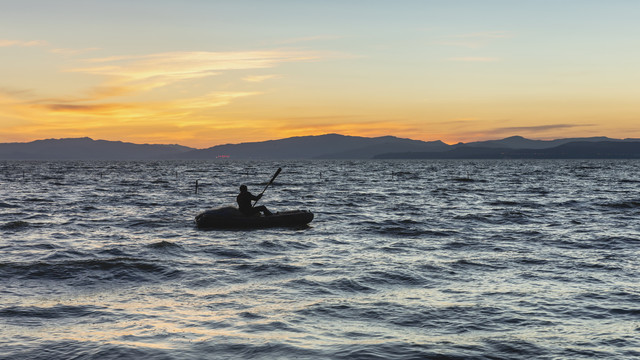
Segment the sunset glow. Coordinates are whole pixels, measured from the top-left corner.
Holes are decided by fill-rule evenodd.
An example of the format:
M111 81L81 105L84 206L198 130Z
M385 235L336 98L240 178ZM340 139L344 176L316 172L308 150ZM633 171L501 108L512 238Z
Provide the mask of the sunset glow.
M22 142L48 138L85 137L141 143L174 143L201 148L222 144L331 133L367 136L391 135L422 140L441 140L451 143L500 138L515 135L538 139L590 136L640 139L640 76L638 47L640 2L614 0L605 2L585 0L520 2L504 1L361 1L339 2L313 1L106 1L58 2L31 0L2 4L0 42L0 142Z

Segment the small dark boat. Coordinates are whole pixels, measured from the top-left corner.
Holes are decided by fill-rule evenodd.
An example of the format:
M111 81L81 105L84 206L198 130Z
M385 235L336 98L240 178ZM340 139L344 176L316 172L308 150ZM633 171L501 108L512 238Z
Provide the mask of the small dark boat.
M198 228L221 229L252 228L283 227L297 227L304 226L313 220L314 216L310 211L304 210L300 210L277 212L270 216L259 215L249 216L244 215L235 207L229 206L216 209L208 210L195 216L195 223Z

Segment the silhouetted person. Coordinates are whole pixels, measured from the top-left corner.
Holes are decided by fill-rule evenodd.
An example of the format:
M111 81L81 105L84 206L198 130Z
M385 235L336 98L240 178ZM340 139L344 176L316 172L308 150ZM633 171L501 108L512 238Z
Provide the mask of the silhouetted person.
M264 206L258 206L256 207L252 206L251 201L255 201L259 200L262 196L262 194L255 196L249 192L246 185L240 185L240 193L236 199L239 209L244 215L249 216L257 214L261 212L265 215L269 216L273 214Z

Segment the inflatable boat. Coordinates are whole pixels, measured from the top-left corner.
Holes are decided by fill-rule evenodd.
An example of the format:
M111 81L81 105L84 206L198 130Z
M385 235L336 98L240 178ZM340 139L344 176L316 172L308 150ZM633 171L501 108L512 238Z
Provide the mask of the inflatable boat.
M203 229L238 229L257 228L280 227L299 227L304 226L313 220L314 216L310 211L304 210L299 210L279 212L269 216L260 215L248 216L244 215L235 207L229 206L216 209L208 210L195 216L195 222L197 227Z

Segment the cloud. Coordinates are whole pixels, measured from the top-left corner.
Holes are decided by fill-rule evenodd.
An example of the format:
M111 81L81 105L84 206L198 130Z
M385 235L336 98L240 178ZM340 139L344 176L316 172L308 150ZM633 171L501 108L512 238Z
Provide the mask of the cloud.
M97 86L89 90L89 97L91 98L86 100L98 100L111 97L116 97L125 95L133 93L139 90L139 88L128 86L112 86L106 85L104 86Z
M38 40L30 41L10 40L6 40L0 39L0 47L9 47L13 46L22 47L26 47L43 46L47 44L45 41Z
M302 61L311 61L319 58L321 54L310 52L273 50L267 51L213 52L173 52L134 56L128 55L86 59L82 63L90 65L71 68L66 71L102 76L106 79L102 84L89 90L88 96L93 97L85 100L98 100L116 96L131 96L174 84L179 82L219 75L231 71L271 68L283 63ZM246 76L243 81L258 82L277 77L279 75Z
M180 100L173 102L169 106L173 108L186 109L200 109L224 106L230 104L234 99L261 94L258 92L213 92L197 98Z
M490 138L496 136L509 136L516 135L543 136L543 134L557 130L569 129L594 126L593 124L546 124L548 125L525 126L498 127L494 128L476 128L475 130L463 131L458 131L449 135L452 137L456 137L466 139L471 139ZM463 127L458 126L459 129L473 127L474 120L467 123L467 125ZM482 121L480 125L487 122L486 121ZM503 120L499 122L504 122L508 120ZM463 121L457 125L462 125Z
M20 112L25 119L48 119L54 122L72 122L80 116L85 124L101 124L107 126L103 119L108 118L110 123L125 123L130 126L137 122L148 123L150 118L156 125L163 122L179 120L183 124L191 124L202 123L203 119L207 123L211 122L206 110L227 105L236 99L261 94L258 92L214 92L198 97L171 101L151 102L115 102L103 103L69 99L42 99L28 103L16 102L8 103L3 110L7 112L10 107L15 113ZM45 120L37 120L42 124L46 122ZM0 96L0 104L4 102Z
M187 79L191 79L216 75L224 71L269 68L281 63L299 61L307 61L317 59L319 55L311 53L278 51L249 51L245 52L174 52L137 56L123 56L89 59L84 62L95 64L102 64L98 66L74 68L68 71L106 76L119 79L122 83L143 82L154 83L158 85L170 83Z
M506 127L498 128L488 131L488 133L498 134L509 133L513 133L524 132L528 133L535 132L543 132L551 130L564 129L580 127L584 127L593 126L592 124L551 124L547 125L531 126L526 126Z
M55 112L78 113L85 115L90 113L93 115L109 115L113 113L120 112L132 109L134 107L130 104L117 104L89 104L85 105L71 104L50 104L42 105L42 107Z
M243 52L174 52L132 56L128 55L86 59L81 62L86 66L77 66L66 71L106 77L102 83L87 90L84 96L80 96L57 99L39 99L30 102L31 106L56 113L79 114L84 112L88 115L122 114L126 111L137 112L132 110L149 107L148 111L139 111L139 113L153 113L153 108L170 108L187 110L188 114L195 109L211 108L227 105L237 98L260 94L260 92L210 92L204 95L177 100L164 101L159 104L143 100L135 102L131 101L100 103L106 99L125 96L130 97L181 81L218 75L228 71L259 69L274 67L281 63L297 61L310 61L320 57L316 53L292 51L247 51ZM244 81L259 82L278 77L278 75L245 76Z
M0 100L1 100L6 96L16 97L23 96L23 97L30 96L34 93L34 89L24 89L20 88L20 89L16 88L0 87Z
M280 78L282 76L273 74L274 75L263 75L247 76L243 78L244 81L249 82L262 82L267 80L276 78Z
M509 136L519 135L531 138L541 139L546 138L558 138L563 136L568 132L584 134L584 129L579 128L593 127L597 125L593 124L578 123L574 124L566 123L526 126L518 126L490 127L489 123L500 124L508 123L511 120L505 119L500 119L490 120L473 118L437 123L433 123L439 128L444 125L449 130L441 131L439 135L443 141L448 143L467 142L494 139ZM572 129L580 129L575 131Z

